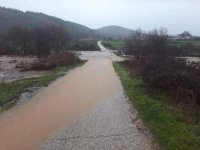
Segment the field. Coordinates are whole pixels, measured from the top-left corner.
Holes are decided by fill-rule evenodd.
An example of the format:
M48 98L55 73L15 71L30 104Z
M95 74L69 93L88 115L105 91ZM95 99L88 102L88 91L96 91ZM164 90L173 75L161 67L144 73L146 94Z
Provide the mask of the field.
M200 40L178 40L174 41L170 41L169 44L175 46L180 46L178 47L183 46L184 46L188 44L191 44L195 46L196 47L200 47Z
M113 47L109 47L107 48L119 49L124 48L126 44L126 42L122 40L105 40L105 42L104 40L102 44L106 46L106 44L108 44L112 46Z

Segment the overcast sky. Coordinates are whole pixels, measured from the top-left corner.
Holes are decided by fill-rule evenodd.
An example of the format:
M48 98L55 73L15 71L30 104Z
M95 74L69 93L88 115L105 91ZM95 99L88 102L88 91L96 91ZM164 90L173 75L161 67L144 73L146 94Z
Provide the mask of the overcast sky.
M33 11L45 13L51 15L70 21L82 24L91 28L98 28L109 25L117 25L133 29L141 28L147 30L160 27L166 27L170 34L177 34L184 31L190 31L194 35L200 35L200 0L0 0L0 6L7 7L15 8L24 11Z

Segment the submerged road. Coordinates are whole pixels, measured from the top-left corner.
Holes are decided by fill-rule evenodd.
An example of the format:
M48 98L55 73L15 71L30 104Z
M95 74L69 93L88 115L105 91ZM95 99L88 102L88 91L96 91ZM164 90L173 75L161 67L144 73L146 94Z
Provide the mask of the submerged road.
M81 55L89 61L86 64L71 71L61 78L55 81L44 90L43 90L29 102L23 105L17 106L1 114L0 119L0 150L35 150L39 149L46 150L91 150L95 149L99 150L103 149L124 150L132 149L141 150L149 150L153 149L153 141L152 137L142 124L138 116L136 111L124 96L122 87L119 79L114 70L112 64L112 60L120 59L116 55L112 54L99 43L98 43L102 50L102 52L94 52L91 54L86 52Z

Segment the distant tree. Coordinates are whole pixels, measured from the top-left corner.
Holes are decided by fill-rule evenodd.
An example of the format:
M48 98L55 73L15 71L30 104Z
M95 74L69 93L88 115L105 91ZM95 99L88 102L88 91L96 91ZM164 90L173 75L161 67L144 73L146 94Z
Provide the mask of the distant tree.
M144 48L143 46L145 37L145 32L140 29L137 29L132 36L131 41L130 39L127 43L127 47L129 51L129 53L135 55L137 57L141 56Z
M4 51L0 50L1 54L10 54L29 55L36 55L39 57L46 55L47 55L52 51L57 51L61 50L69 39L69 35L67 33L62 27L58 26L49 25L45 25L43 26L37 27L33 29L29 29L18 26L11 27L5 34L1 33L0 36L0 48L5 50Z
M167 29L163 28L159 29L155 29L152 31L151 31L147 34L146 35L146 43L145 41L146 47L144 48L148 49L148 53L152 53L154 55L159 55L159 57L166 55L165 52L166 52L167 42L168 40Z
M57 26L53 26L50 25L46 26L38 27L34 30L35 38L36 51L36 55L40 57L41 56L49 54L52 51L57 51L61 49L67 41L68 37L69 38L63 28Z
M178 35L184 38L188 37L192 37L191 33L189 31L185 31L181 34Z
M154 29L154 30L147 33L139 29L135 31L135 32L132 37L128 42L127 46L129 53L134 55L137 57L149 55L149 54L154 55L162 55L164 54L164 50L166 46L168 37L167 32L167 30L163 28L159 29Z
M16 53L23 54L24 54L26 50L31 49L33 45L31 37L32 35L31 31L30 31L27 29L19 26L15 26L9 29L5 37L7 45L6 43L6 46L7 48L16 52Z

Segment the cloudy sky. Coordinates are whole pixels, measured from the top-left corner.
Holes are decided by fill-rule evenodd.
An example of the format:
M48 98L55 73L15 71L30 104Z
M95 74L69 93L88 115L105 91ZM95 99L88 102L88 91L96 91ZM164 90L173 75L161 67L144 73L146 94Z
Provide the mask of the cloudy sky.
M167 27L170 34L176 34L185 31L189 31L195 35L200 35L200 0L0 0L0 6L7 7L15 8L24 11L32 11L41 12L61 18L70 21L82 24L94 29L97 28L109 25L117 25L127 27L133 29L141 28L147 30L160 27Z

